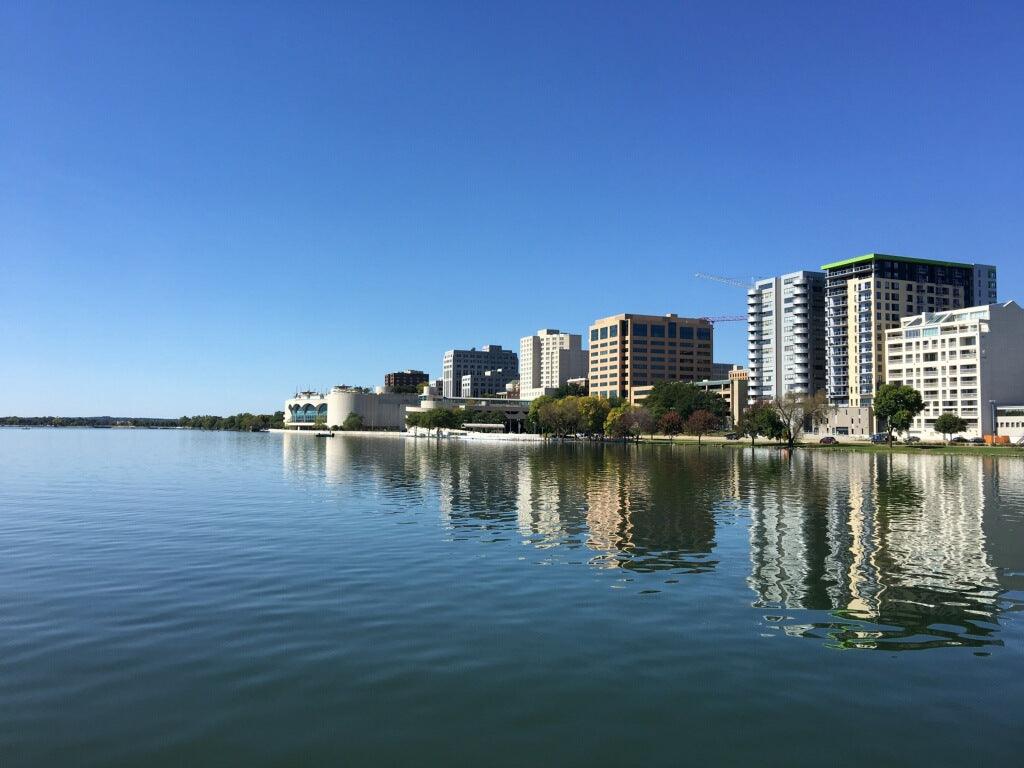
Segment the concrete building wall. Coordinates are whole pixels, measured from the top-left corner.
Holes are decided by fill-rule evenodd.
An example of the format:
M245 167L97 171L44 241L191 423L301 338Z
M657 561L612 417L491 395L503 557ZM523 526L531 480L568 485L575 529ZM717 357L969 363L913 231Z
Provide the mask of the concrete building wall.
M474 348L467 350L450 350L444 353L442 368L443 393L445 397L462 397L461 387L462 377L468 374L481 374L486 371L500 369L518 375L519 367L518 355L514 351L504 349L499 345L486 345L479 349Z
M541 329L535 335L522 338L520 342L520 395L523 399L532 400L543 395L551 393L571 379L586 376L588 371L589 351L582 349L582 337L577 334L564 333L556 329Z
M341 426L351 412L361 417L365 428L405 430L405 407L419 403L419 396L411 394L377 394L356 392L335 387L328 393L304 393L285 401L285 426L296 428L316 428L316 422L301 418L310 406L317 409L318 414L323 413L325 427Z
M509 384L517 379L518 374L514 372L499 370L488 370L481 373L467 374L462 377L460 384L461 397L486 397L500 394L504 395Z

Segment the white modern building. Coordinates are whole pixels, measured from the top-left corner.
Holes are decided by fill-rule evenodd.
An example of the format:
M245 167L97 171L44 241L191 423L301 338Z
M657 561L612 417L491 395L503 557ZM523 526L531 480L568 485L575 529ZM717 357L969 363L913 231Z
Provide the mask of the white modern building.
M285 428L296 429L314 429L341 426L350 414L355 414L363 420L363 428L370 430L405 430L405 407L418 405L421 399L417 394L371 393L347 387L335 387L325 393L306 390L285 401Z
M899 327L886 331L886 379L888 383L909 385L921 392L926 409L914 422L909 434L926 439L942 439L932 428L937 417L945 413L953 413L968 421L967 437L979 437L997 433L996 414L998 407L1024 403L1024 310L1015 301L972 307L937 313L925 313L903 318Z
M824 389L826 380L825 313L825 274L820 272L800 271L757 281L748 292L748 326L749 396L750 402L780 398L787 393L813 394Z
M502 370L517 377L519 368L518 356L514 351L504 349L499 345L485 345L480 349L472 348L468 350L451 349L444 353L442 369L442 388L444 398L462 397L462 381L464 376L469 375L482 374L486 371Z
M588 376L589 352L582 348L582 336L559 331L558 329L540 329L535 335L523 337L520 342L519 365L520 397L524 400L532 400L552 392L570 380Z

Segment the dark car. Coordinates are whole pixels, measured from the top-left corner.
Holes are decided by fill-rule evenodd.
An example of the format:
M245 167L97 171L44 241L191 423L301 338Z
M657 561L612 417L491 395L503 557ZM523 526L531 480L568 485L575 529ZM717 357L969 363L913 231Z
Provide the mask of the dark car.
M829 436L823 436L819 441L820 444L827 445L834 445L838 443L838 441L835 437Z
M725 434L725 438L728 440L739 440L742 436L738 433L733 432Z
M886 443L888 439L887 435L881 433L877 433L870 436L870 443L877 444Z
M951 442L956 443L970 443L969 439L963 436L957 436L952 438Z
M976 437L975 438L971 438L969 442L976 445L984 445L985 441L982 437Z
M921 441L920 437L914 436L909 436L905 439L905 443L910 444L922 442Z

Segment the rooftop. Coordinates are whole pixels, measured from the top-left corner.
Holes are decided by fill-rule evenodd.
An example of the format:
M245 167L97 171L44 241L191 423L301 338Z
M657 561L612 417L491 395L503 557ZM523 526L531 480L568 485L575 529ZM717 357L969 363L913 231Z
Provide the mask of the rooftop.
M876 260L883 260L951 267L974 267L971 263L954 262L948 261L925 259L878 253L869 253L864 255L822 265L821 270L830 270Z

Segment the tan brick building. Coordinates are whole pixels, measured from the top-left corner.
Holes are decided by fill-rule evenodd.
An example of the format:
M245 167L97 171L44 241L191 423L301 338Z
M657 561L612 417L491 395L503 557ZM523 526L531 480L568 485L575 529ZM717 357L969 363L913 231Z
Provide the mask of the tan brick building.
M648 387L660 381L696 381L710 378L713 358L713 325L709 320L698 318L682 318L674 314L660 315L647 315L624 313L600 319L590 326L589 390L591 395L632 400L632 389L638 387Z

